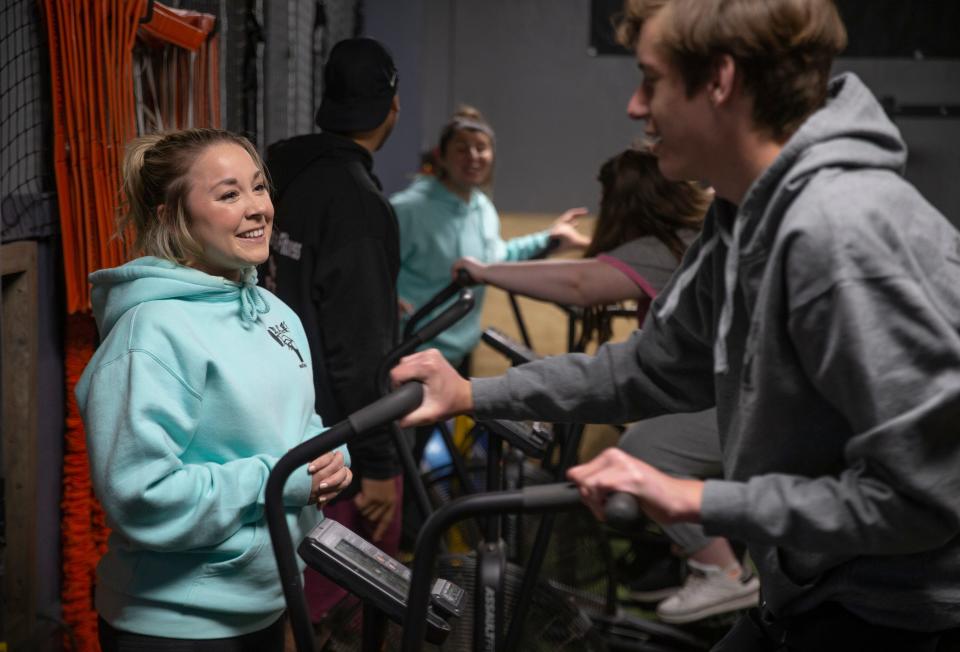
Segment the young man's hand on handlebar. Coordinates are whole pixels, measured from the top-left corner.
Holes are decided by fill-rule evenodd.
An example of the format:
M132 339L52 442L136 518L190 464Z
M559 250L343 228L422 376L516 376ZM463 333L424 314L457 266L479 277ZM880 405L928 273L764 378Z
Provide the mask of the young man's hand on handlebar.
M697 480L678 478L665 474L639 459L615 448L609 448L589 462L570 468L567 472L567 477L578 486L584 502L599 520L604 520L604 506L609 495L616 492L624 492L634 496L645 513L658 523L699 522L704 482Z
M412 380L420 381L424 386L424 397L420 407L410 413L399 422L400 427L407 427L435 423L454 415L472 412L473 402L470 381L459 375L435 348L403 357L391 372L392 383L397 386Z

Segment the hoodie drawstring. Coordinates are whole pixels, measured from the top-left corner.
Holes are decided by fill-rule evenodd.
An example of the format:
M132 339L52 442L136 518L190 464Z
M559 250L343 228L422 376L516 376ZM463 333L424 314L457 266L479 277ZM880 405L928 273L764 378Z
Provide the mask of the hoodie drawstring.
M243 269L240 291L240 314L242 322L252 324L258 320L260 314L265 314L269 312L269 307L265 300L260 293L259 287L257 285L257 275L255 266Z
M663 320L668 319L674 312L679 302L680 296L685 288L691 283L696 276L703 262L706 258L714 249L719 239L716 234L710 240L702 244L699 250L697 257L691 265L680 273L669 294L657 313L658 319Z
M734 228L732 236L718 223L717 232L712 238L701 246L694 262L679 274L667 298L657 313L658 320L668 319L677 308L682 293L693 281L704 261L713 251L721 240L727 245L728 250L725 262L724 277L724 300L721 310L714 346L714 373L724 373L728 372L728 363L726 339L729 334L732 323L734 301L733 297L738 278L739 260L739 244L742 226L744 219L741 215L734 220Z
M734 293L737 285L739 265L739 248L742 225L746 220L745 216L736 216L732 237L721 228L719 233L728 249L725 261L724 278L724 300L720 315L717 334L714 344L714 373L726 373L728 369L728 361L726 340L731 328L734 308Z

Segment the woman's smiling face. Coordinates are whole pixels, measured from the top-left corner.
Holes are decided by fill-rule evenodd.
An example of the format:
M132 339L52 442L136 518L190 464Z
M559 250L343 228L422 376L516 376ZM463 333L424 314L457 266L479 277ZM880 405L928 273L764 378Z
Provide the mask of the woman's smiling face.
M493 144L490 136L480 131L469 129L459 129L451 138L440 155L440 165L444 172L444 181L459 193L468 193L473 189L487 183L491 174L494 157Z
M243 147L232 143L218 143L209 147L195 159L189 173L190 188L185 203L190 233L202 250L202 254L189 262L190 266L210 274L239 281L241 268L259 265L267 260L274 212L263 172Z

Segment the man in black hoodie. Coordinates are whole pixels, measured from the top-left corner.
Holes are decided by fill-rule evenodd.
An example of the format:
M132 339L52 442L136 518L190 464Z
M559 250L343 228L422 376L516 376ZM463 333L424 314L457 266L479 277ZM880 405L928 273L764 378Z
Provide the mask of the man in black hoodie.
M329 426L379 397L376 374L380 362L396 344L398 316L396 282L399 266L399 235L396 217L372 171L373 155L389 137L399 115L398 74L389 52L378 42L367 37L344 40L334 45L324 71L324 96L316 120L323 133L302 135L275 144L268 149L267 165L275 187L276 222L264 284L297 312L305 327L312 355L317 411ZM400 467L388 429L370 433L359 443L350 445L354 484L323 511L394 554L399 543ZM312 618L317 622L346 593L308 568L305 585Z

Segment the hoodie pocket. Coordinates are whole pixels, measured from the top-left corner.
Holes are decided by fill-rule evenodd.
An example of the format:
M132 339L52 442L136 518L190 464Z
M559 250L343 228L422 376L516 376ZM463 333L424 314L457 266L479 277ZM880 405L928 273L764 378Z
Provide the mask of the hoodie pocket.
M265 525L259 523L246 526L224 542L220 547L224 552L232 551L217 561L206 563L204 569L204 576L232 573L244 568L259 556L266 544L267 538Z
M792 587L799 592L807 591L822 582L825 575L830 575L837 572L844 563L856 556L851 554L837 554L801 551L781 547L773 548L773 563L778 574L782 579L784 584Z

